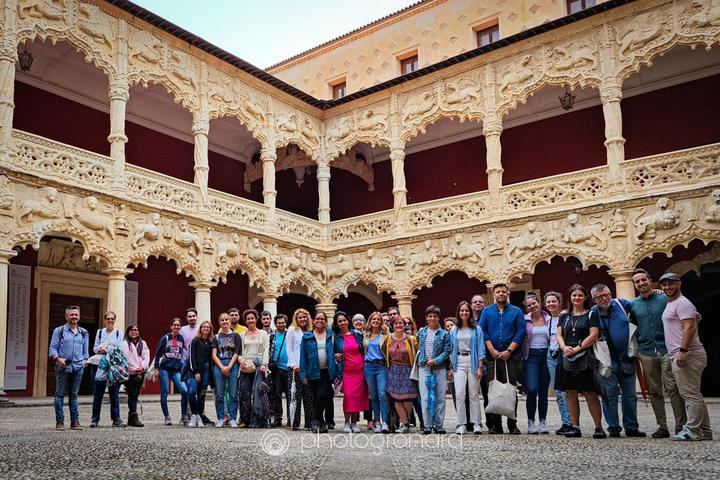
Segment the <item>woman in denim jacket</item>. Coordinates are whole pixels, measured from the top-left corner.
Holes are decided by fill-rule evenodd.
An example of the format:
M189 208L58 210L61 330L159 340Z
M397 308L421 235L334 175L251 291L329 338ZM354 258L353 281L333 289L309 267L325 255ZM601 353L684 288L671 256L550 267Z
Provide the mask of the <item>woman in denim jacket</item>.
M328 428L325 419L325 410L333 395L332 381L336 378L336 363L334 357L334 336L332 330L327 329L327 318L325 312L316 312L314 323L314 329L304 333L300 348L300 379L303 384L309 386L312 397L314 416L311 420L311 430L315 433L328 433Z

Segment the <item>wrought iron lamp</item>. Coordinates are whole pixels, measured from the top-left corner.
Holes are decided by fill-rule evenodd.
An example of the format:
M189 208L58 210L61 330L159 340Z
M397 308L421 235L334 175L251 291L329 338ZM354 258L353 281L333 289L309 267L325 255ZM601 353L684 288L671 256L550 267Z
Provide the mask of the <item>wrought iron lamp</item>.
M30 70L34 59L31 53L27 51L26 45L24 45L24 51L18 54L18 60L20 65L21 71L26 72Z
M560 102L563 109L567 111L573 108L574 103L576 98L576 95L571 94L566 84L565 93L562 97L558 97Z

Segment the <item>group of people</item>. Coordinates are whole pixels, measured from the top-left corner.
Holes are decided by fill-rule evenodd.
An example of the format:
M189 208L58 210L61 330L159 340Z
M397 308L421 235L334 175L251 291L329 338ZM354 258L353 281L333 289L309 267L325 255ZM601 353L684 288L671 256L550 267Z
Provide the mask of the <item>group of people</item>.
M481 294L458 304L455 315L441 324L441 310L433 305L425 310L425 326L417 330L414 319L401 316L397 307L365 316L336 311L330 328L326 313L296 309L290 321L287 316L234 308L219 315L217 333L210 321L197 322L197 312L192 307L186 311L186 326L176 317L169 332L161 337L153 361L136 325L129 325L123 334L114 329L115 313L107 312L94 343L94 353L101 358L95 374L93 411L90 426L98 426L105 387L110 393L112 426L124 427L119 408L119 377L126 386L130 426L143 426L137 412L138 396L145 377L155 369L161 385L161 407L167 426L172 424L167 402L170 381L181 396L181 423L190 427L282 427L284 394L286 426L299 430L304 409L304 427L320 434L334 428L334 394L343 393L344 432L360 433L359 416L366 418L368 429L377 433L408 432L418 423L422 432L444 434L446 395L449 385L457 413L456 434L483 433L481 395L489 434L503 434L502 418L493 407L493 382L525 385L527 397L528 434L547 434L548 390L553 386L562 423L556 434L581 438L579 394L584 396L595 427L593 438L620 437L645 437L637 421L636 368L641 368L658 426L652 437L679 440L712 440L707 408L700 392L700 378L708 359L698 336L699 315L690 301L681 294L681 277L668 272L659 279L662 292L654 289L647 271L637 268L632 277L639 296L633 300L613 299L609 287L598 283L588 291L577 283L568 290L566 304L562 294L551 290L541 297L531 292L525 296L525 311L509 303L509 287L503 283L492 286L493 304L486 306ZM57 387L55 401L57 429L64 429L63 398L69 384L71 428L80 429L76 395L88 355L87 331L77 325L81 314L76 306L66 309L66 324L54 330L49 353L56 365ZM210 385L214 392L216 421L205 416L205 396ZM513 415L507 411L507 432L518 435L516 396ZM665 413L665 395L669 395L674 417L672 432ZM116 373L125 368L125 377Z

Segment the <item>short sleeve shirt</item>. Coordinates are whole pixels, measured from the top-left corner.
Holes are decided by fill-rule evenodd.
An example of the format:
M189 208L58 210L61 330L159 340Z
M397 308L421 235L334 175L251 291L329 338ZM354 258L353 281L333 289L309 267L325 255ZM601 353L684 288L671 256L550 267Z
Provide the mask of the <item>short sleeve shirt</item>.
M227 333L219 332L213 340L213 348L217 349L217 357L220 359L232 359L233 355L237 354L239 355L241 351L241 340L239 335L234 332Z
M684 326L682 320L697 318L697 311L694 305L685 297L681 295L676 300L668 302L662 316L666 344L669 355L674 357L678 353L681 346L684 333ZM699 353L705 351L699 339L696 331L694 338L690 342L688 348L689 353Z
M562 329L562 334L566 345L572 347L580 345L583 340L589 336L591 327L599 328L597 316L590 316L588 311L581 315L574 315L570 314L561 317L558 324Z

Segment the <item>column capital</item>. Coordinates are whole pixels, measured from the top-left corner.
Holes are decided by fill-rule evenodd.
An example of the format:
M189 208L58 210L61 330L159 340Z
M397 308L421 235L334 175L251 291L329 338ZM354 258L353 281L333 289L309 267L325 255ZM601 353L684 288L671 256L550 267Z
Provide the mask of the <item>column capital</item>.
M633 273L635 269L633 268L629 268L631 269L623 269L609 270L607 273L613 277L614 279L618 279L620 278L622 279L631 278Z
M108 276L109 278L114 279L114 278L123 279L128 275L134 272L134 269L121 267L108 267L110 268L102 269L102 273Z
M392 146L390 150L390 154L389 155L391 160L404 160L406 154L405 151L404 145L400 146Z
M268 301L277 300L281 295L280 293L274 292L261 292L257 295L264 301Z
M318 181L323 180L330 180L331 172L329 163L324 162L319 162L317 165L317 177Z
M616 79L612 79L601 83L599 87L599 92L601 99L602 103L616 102L620 102L622 98L622 85Z
M486 117L483 121L482 125L483 131L483 135L487 137L493 135L501 135L503 129L503 125L501 119L497 118L494 114Z
M126 102L129 100L129 85L126 79L122 78L112 80L109 84L108 91L110 100L118 100Z
M214 287L218 285L218 282L214 281L194 281L187 284L196 290L196 292L209 292Z
M199 134L207 136L209 133L209 118L196 118L192 121L191 131L194 136Z
M337 309L337 305L334 303L320 303L316 304L315 309L317 311L326 313L326 315L331 316L335 313Z
M6 250L8 249L0 249L0 263L6 264L9 263L10 259L18 255L18 252L12 249Z
M417 295L409 294L397 294L395 295L391 295L391 299L395 300L398 304L403 303L410 303L414 300L417 299Z
M275 162L277 159L277 152L274 145L269 145L263 144L261 148L260 154L260 158L262 162Z

